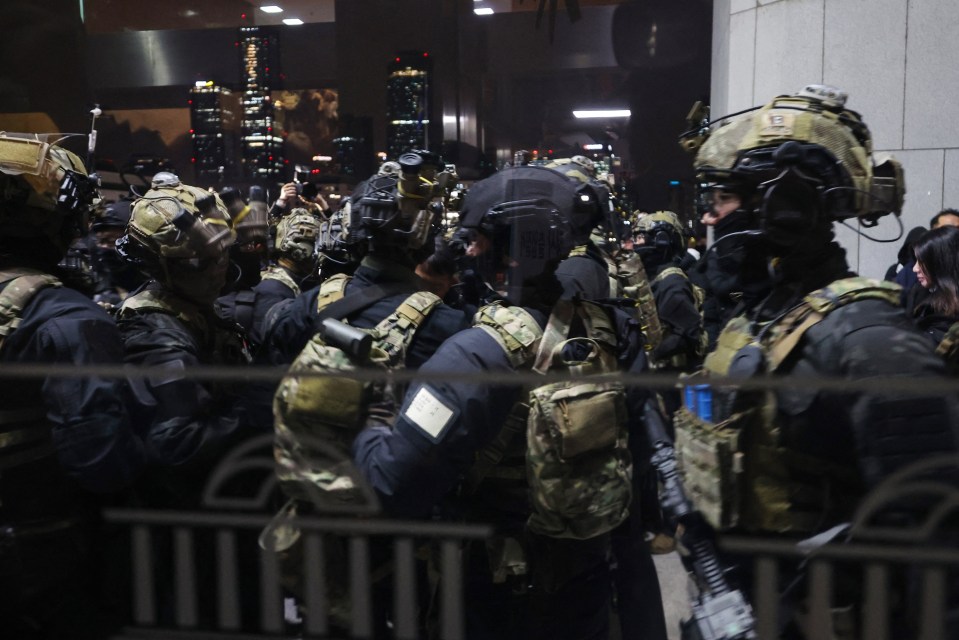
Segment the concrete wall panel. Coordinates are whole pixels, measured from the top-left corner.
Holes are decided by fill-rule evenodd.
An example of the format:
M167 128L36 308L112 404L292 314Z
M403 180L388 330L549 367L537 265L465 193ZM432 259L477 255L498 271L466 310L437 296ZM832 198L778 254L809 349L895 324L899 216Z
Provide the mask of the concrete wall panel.
M777 95L796 92L807 84L821 82L823 71L823 24L824 0L791 0L768 4L757 9L756 33L755 74L754 90L757 102L764 102Z
M868 243L868 241L862 239L860 235L853 229L841 224L834 224L834 229L837 241L846 251L846 257L850 268L858 273L861 273L859 263L860 253L863 243ZM848 223L856 228L855 221ZM867 245L866 249L868 252L869 248Z
M714 0L713 7L713 32L711 57L710 100L712 114L716 116L726 112L729 101L729 96L730 44L730 6L736 0ZM723 28L716 28L719 24Z
M756 11L748 11L731 15L729 23L730 34L729 41L729 55L730 63L728 71L729 84L728 88L726 108L721 114L717 110L714 115L719 116L754 106L754 78L755 60L754 55L756 44Z
M959 127L954 125L959 119L959 63L959 37L959 3L954 0L911 0L908 4L908 26L906 60L904 149L959 148Z
M959 209L959 149L950 149L945 151L945 159L943 177L943 206L946 207Z
M847 91L850 97L848 106L862 114L872 133L876 148L901 148L903 123L903 88L905 80L906 5L900 0L826 0L824 26L824 56L823 81Z

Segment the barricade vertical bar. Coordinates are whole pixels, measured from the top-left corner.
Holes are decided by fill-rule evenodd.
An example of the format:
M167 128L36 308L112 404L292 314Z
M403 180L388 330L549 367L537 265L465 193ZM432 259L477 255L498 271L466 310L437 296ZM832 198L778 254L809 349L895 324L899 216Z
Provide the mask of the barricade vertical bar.
M195 568L194 537L192 529L185 527L175 527L174 532L174 547L176 624L180 627L188 628L195 627L198 623L198 607Z
M279 586L279 573L277 564L276 553L260 553L260 601L261 617L260 624L263 631L270 633L279 633L283 631L282 596Z
M324 560L323 540L321 535L312 532L304 534L303 541L303 567L304 583L303 588L306 612L305 619L305 630L308 635L324 636L328 634L327 595L325 590L327 569Z
M888 615L890 603L889 598L889 571L887 566L879 563L870 563L865 567L864 582L864 604L862 618L863 637L872 640L888 640L889 634Z
M155 625L157 621L155 601L155 581L152 551L151 531L148 525L133 525L132 530L132 546L134 605L134 620L137 624L147 626Z
M352 609L352 635L356 638L372 638L371 574L368 539L363 536L350 537L349 545L350 565L350 589Z
M832 591L832 567L828 562L821 560L810 562L809 575L809 585L807 595L807 599L809 603L809 636L815 638L832 638L832 615L831 611Z
M938 567L928 566L923 569L922 578L922 602L920 640L942 640L944 636L944 622L946 583L946 572Z
M395 540L394 547L394 562L395 566L394 581L394 588L395 600L394 613L395 637L399 640L414 640L418 637L416 625L417 606L415 597L417 592L413 539L402 537Z
M778 587L778 564L776 558L766 557L760 557L756 559L755 574L755 584L754 588L755 600L754 604L757 623L757 635L762 640L771 640L777 637L779 600Z
M441 637L445 640L463 640L465 632L464 625L462 571L459 542L455 540L444 540L441 544L441 574L440 581L441 603Z
M228 630L236 630L240 628L239 581L237 562L236 534L233 530L221 529L217 531L216 555L217 559L217 599L218 609L217 614L218 628Z

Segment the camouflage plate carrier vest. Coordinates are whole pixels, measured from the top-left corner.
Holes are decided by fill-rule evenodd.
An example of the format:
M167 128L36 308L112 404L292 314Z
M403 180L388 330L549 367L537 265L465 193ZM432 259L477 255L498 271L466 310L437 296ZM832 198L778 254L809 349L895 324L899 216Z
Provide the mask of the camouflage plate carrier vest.
M362 515L378 512L378 501L352 461L351 442L379 407L400 407L405 390L381 379L347 377L364 369L377 373L404 366L406 351L417 329L442 300L430 292L417 292L406 298L394 312L373 328L361 330L374 336L370 356L363 361L326 342L318 332L303 349L276 390L273 406L275 470L283 492L290 498L259 535L260 548L278 555L281 583L293 594L303 599L308 588L316 588L317 577L311 581L298 517L308 512ZM319 578L325 593L328 615L332 623L349 630L352 620L349 550L345 537L329 536L323 539L321 565L325 570ZM343 298L351 277L339 273L322 282L318 295L317 312ZM373 572L389 575L389 570L378 566ZM384 423L391 422L392 414L379 416Z
M477 314L476 325L488 332L501 345L514 367L525 367L532 363L537 373L568 371L574 378L537 387L528 392L528 403L517 403L493 444L479 453L476 467L470 473L466 482L475 485L485 477L512 477L527 484L532 511L526 526L535 533L558 538L589 539L612 530L626 518L631 497L631 460L627 446L627 417L624 387L609 379L589 381L588 375L616 372L617 333L603 307L592 302L561 300L554 308L541 340L536 323L521 309L490 304ZM518 459L504 455L512 442L525 445L525 473L498 468ZM566 361L562 349L574 341L586 344L588 355L581 361ZM567 338L574 317L579 317L588 332L585 337ZM525 433L525 442L516 436Z
M441 301L435 294L420 291L408 296L393 313L373 328L363 331L373 336L373 347L367 360L363 361L326 342L320 333L315 334L293 363L274 396L274 415L276 472L286 495L320 506L325 505L349 510L350 505L370 502L371 496L362 492L364 486L352 461L351 446L355 436L379 406L401 406L405 390L385 380L349 376L364 369L382 372L403 368L408 347L419 327ZM349 277L340 273L323 282L318 295L318 311L344 296ZM383 414L383 422L389 422L392 416Z
M696 506L711 524L719 529L739 528L751 531L810 533L817 529L822 512L824 482L840 494L831 497L843 504L855 502L860 481L856 470L784 447L777 419L776 395L771 391L738 391L732 413L716 423L702 417L703 411L687 404L675 413L676 449L686 488ZM727 376L734 358L749 349L758 349L763 359L761 373L773 375L801 341L806 331L836 309L857 300L878 299L898 306L900 291L899 285L865 278L854 277L836 281L807 295L801 303L773 322L756 327L743 315L731 320L720 335L716 349L706 357L704 376L694 376L690 382L708 382L709 374ZM721 397L714 394L699 397L700 402L714 405Z
M46 406L40 405L35 407L13 408L0 406L0 472L53 455L54 449L51 437L51 426L46 418ZM47 287L61 287L61 283L56 277L36 270L21 268L0 271L0 285L5 285L0 292L0 351L2 351L5 339L16 330L20 323L23 310L36 294Z
M603 258L607 266L610 294L611 298L626 298L635 302L636 314L645 338L645 349L652 352L662 341L663 333L650 283L640 257L632 251L627 258L617 260L602 251ZM569 256L586 255L585 244L573 249Z
M629 257L615 265L617 279L621 284L622 296L636 301L637 313L645 339L645 350L651 351L660 345L663 337L663 332L650 283L641 259L638 254L632 253Z
M709 344L709 340L704 323L704 313L705 291L699 286L689 281L688 276L684 270L676 266L665 268L655 276L651 284L657 284L669 276L676 275L680 276L687 281L690 285L696 307L700 317L700 329L698 343L694 353L697 358L702 358L705 354ZM684 368L690 364L685 354L679 354L672 357L665 363L652 363L656 365L668 365L675 368ZM670 333L669 327L662 329L663 335Z

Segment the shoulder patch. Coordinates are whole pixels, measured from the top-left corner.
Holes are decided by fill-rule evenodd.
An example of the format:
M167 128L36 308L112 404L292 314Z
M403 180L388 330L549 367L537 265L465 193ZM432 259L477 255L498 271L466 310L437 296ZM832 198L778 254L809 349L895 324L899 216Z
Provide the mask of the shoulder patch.
M423 385L417 391L401 413L411 425L415 427L431 441L438 444L444 438L450 426L456 419L461 411L438 392L427 385Z

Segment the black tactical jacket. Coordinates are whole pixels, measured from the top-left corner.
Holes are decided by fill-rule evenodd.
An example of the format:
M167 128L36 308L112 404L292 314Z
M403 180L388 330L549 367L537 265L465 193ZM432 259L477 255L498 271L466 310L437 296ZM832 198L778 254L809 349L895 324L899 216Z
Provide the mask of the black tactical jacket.
M142 442L133 434L127 408L129 394L122 380L94 375L58 377L52 373L40 378L7 378L0 387L0 433L10 433L23 429L48 429L48 454L23 463L26 448L13 446L0 451L0 459L4 459L0 489L0 524L62 516L73 512L80 488L101 492L117 491L130 485L143 466L144 454ZM61 365L67 368L78 365L120 365L123 361L122 342L113 321L103 310L82 294L65 287L44 289L35 294L22 312L20 325L7 337L0 352L0 365L8 363Z

